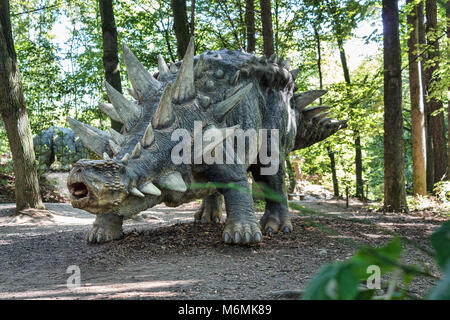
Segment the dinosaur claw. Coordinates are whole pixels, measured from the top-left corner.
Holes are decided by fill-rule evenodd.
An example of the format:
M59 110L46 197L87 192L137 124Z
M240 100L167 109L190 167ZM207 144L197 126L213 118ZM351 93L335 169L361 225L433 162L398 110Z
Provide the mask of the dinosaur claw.
M227 243L231 243L231 238L229 234L227 233L225 233L223 237L224 242Z
M290 233L291 231L290 227L288 226L286 226L281 230L285 233Z
M261 242L262 236L260 232L256 232L258 233L255 233L253 239L254 237L254 242L256 243Z
M252 238L251 234L249 232L245 232L244 237L244 243L247 244L251 242Z
M240 243L241 237L239 233L240 232L235 232L234 241L235 244Z

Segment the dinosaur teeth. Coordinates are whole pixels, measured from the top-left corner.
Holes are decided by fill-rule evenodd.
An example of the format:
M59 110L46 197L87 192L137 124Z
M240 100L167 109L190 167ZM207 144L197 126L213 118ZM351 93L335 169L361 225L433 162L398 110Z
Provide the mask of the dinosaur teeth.
M322 112L323 111L327 110L331 107L325 106L315 106L317 107L313 107L306 109L305 109L302 111L305 122L310 120L315 116Z
M167 189L180 192L185 192L187 189L187 187L179 172L172 172L162 177L160 181L158 182L160 186L161 186Z
M138 157L142 154L141 153L142 150L140 142L138 142L132 152L131 156L133 159L140 158Z
M303 92L302 93L295 95L294 94L295 105L298 110L298 111L302 111L304 107L305 107L311 103L318 98L324 95L327 91L325 90L313 90L309 91Z
M164 90L162 95L157 109L153 118L153 126L156 128L160 128L168 126L174 121L174 116L172 106L172 95L173 91L171 83L169 83Z
M124 60L127 71L128 76L131 83L140 101L141 101L148 96L153 95L158 91L161 86L161 84L158 80L154 79L152 75L148 72L131 51L124 43L123 46L123 52Z
M142 139L142 144L144 148L147 148L153 142L154 138L154 134L151 123L149 123Z
M161 190L159 190L152 182L148 182L144 184L140 189L143 193L152 195L156 195L157 196L161 195Z
M129 153L126 153L123 157L121 161L126 165L127 165L129 160L129 155L130 157Z
M112 138L109 134L101 130L78 121L69 117L68 120L70 126L75 133L81 140L85 146L99 156L102 156L104 152L108 151L108 141Z
M173 100L179 103L189 99L191 99L195 96L194 73L194 39L192 36L187 49L177 77L173 89Z
M125 140L124 136L120 134L120 133L116 131L112 128L109 128L109 132L112 138L118 145L122 145L125 141Z
M140 108L136 104L129 101L119 92L114 88L106 81L104 83L108 96L114 107L117 113L122 120L124 124L126 129L129 130L139 119L141 112Z
M167 79L168 75L170 75L170 71L163 57L159 53L158 58L158 67L159 73L158 80L163 80Z
M114 154L118 154L120 150L120 146L113 141L115 140L109 140L109 145Z
M123 123L123 120L122 120L112 104L108 103L99 102L98 105L101 111L114 120L118 122Z
M146 196L135 187L131 189L130 192L132 195L143 198Z
M240 103L250 91L254 85L250 82L247 86L239 90L231 96L225 100L217 104L214 108L212 112L215 119L221 122L225 119L226 115L237 106L240 104Z

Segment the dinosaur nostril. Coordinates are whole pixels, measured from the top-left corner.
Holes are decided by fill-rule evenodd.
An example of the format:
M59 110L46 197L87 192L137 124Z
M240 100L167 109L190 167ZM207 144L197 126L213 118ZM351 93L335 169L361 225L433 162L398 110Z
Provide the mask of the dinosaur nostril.
M76 173L81 173L83 170L80 168L76 170Z

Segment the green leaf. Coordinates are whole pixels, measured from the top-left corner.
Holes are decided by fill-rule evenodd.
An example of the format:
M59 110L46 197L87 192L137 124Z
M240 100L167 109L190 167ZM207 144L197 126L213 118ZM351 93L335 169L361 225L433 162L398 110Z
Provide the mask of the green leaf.
M429 300L450 300L450 264L448 260L445 274L442 280L433 288L427 298Z
M448 265L450 260L450 221L447 221L436 231L430 236L430 241L432 245L436 252L436 259L438 263L442 270L446 269L446 265Z

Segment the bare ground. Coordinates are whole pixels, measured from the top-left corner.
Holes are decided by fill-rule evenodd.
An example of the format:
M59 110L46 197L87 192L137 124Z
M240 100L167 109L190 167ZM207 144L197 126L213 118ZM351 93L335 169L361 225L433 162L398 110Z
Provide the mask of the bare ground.
M262 244L253 246L240 246L226 245L220 242L222 226L193 223L193 215L200 202L190 203L177 208L170 208L160 205L144 212L137 219L126 222L124 239L103 245L88 245L84 239L93 221L93 216L63 203L46 205L51 214L44 212L30 212L26 215L12 216L14 204L0 204L0 299L207 299L254 299L293 298L292 293L305 288L308 281L321 265L334 260L344 260L353 254L358 244L382 245L390 239L389 230L405 236L424 246L428 246L427 238L442 221L438 219L396 215L370 214L361 212L361 205L353 202L348 210L343 201L331 200L299 201L299 204L324 214L293 214L294 232L288 235L280 234L265 236ZM432 259L414 247L406 245L403 261L424 267L438 277L438 270ZM66 271L70 265L77 265L81 271L81 287L68 290L66 283L69 276ZM422 297L434 283L430 278L419 278L412 284L411 291Z

